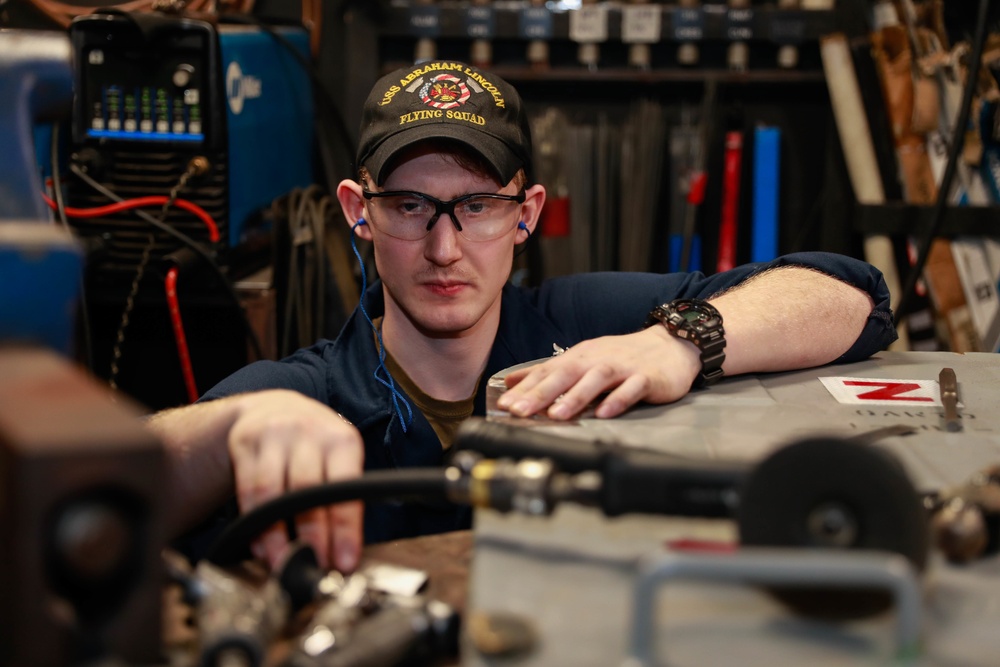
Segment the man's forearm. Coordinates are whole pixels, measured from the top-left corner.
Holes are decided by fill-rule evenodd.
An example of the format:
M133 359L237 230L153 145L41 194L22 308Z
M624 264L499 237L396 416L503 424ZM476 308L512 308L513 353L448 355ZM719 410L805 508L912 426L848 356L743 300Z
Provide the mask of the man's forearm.
M168 527L172 537L194 526L233 494L234 488L232 468L228 448L228 434L239 412L239 395L215 401L162 411L150 417L146 425L160 437L167 451L168 465L167 489Z
M710 300L723 316L727 342L724 369L727 375L755 372L780 371L822 365L835 360L851 347L863 330L874 305L868 294L856 287L812 269L790 265L763 273Z

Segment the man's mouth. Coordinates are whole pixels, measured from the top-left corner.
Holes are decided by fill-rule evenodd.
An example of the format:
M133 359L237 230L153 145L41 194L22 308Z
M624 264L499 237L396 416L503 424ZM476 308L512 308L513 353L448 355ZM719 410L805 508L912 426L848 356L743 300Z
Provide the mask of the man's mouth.
M423 285L433 293L445 296L452 296L462 291L468 284L461 281L454 281L443 280L439 281L428 281Z

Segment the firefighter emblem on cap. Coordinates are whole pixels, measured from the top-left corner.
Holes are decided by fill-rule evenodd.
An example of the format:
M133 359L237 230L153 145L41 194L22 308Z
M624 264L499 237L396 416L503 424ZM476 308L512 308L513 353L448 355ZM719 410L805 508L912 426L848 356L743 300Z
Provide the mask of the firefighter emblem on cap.
M469 89L463 81L450 74L442 73L433 77L419 89L419 95L422 101L428 106L439 109L452 109L463 105L469 98L471 94Z

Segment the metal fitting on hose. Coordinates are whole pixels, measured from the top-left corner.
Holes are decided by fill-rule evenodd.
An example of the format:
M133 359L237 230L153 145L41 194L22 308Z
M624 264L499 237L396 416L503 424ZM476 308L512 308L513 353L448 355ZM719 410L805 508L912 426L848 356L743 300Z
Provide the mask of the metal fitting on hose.
M551 491L560 477L550 460L544 459L524 459L516 462L509 459L486 459L470 451L461 451L456 454L451 467L446 470L446 493L452 502L493 509L503 512L514 510L524 514L547 515L551 513L558 499Z
M201 176L208 172L211 168L211 164L207 157L199 155L192 158L188 163L186 171L190 173L194 177Z

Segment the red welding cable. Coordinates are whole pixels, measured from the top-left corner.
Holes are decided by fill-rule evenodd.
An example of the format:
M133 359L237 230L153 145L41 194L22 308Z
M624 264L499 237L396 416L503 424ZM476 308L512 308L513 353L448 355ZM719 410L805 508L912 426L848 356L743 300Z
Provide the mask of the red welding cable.
M178 267L173 267L168 270L165 281L166 298L177 345L179 359L190 404L194 403L199 397L196 385L188 347L180 312L176 289L178 274Z
M65 207L65 212L67 216L75 218L91 218L105 216L141 207L161 206L170 200L165 196L148 196L131 199L116 203L92 208L83 208ZM217 242L221 239L217 224L207 211L191 201L179 198L172 201L171 205L195 215L208 229L210 241ZM42 195L49 207L56 211L57 204L44 193Z

